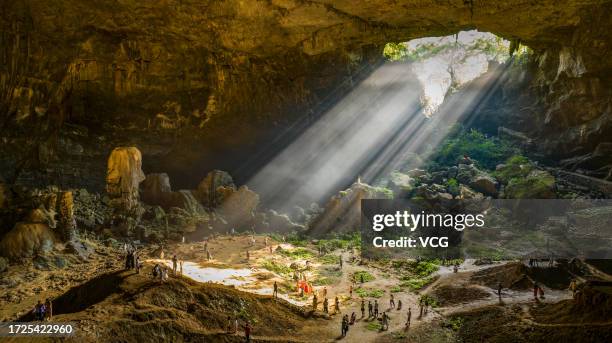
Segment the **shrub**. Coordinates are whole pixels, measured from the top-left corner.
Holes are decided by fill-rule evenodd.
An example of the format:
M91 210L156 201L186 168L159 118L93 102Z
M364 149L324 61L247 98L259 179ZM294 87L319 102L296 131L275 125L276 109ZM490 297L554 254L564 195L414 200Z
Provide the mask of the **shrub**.
M361 283L361 282L362 276L365 283L366 282L367 282L375 280L375 277L370 273L366 271L358 271L354 273L352 277L355 282L357 283Z
M519 150L508 142L494 137L488 137L479 131L474 129L468 131L460 130L457 135L448 139L442 144L440 149L434 154L432 159L437 163L441 165L455 165L463 155L467 155L482 167L491 170L511 156L516 154Z

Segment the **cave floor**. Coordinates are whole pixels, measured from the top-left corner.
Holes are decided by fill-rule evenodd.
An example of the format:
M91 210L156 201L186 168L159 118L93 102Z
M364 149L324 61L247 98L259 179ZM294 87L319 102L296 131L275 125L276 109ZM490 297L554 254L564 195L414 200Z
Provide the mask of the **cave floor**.
M529 326L538 325L529 313L532 309L572 298L568 291L545 288L546 298L535 302L530 289L503 290L503 303L498 300L495 290L470 281L472 273L492 266L475 266L468 261L462 265L459 273L452 273L452 267L443 266L434 274L436 281L417 292L412 292L404 288L396 289L402 280L388 266L372 263L361 264L353 260L352 251L337 249L321 257L310 247L297 247L270 239L266 245L264 236L240 236L220 236L207 243L213 258L208 261L203 242L173 244L164 248L163 258L159 246L145 246L140 250L145 259L143 271L138 275L130 271L121 271L123 262L121 247L108 247L92 242L96 249L85 262L66 255L62 257L70 260L66 267L41 270L41 266L33 263L10 267L0 286L5 295L1 298L0 317L3 321L20 318L32 309L37 300L43 300L48 297L54 298L66 293L72 287L101 276L121 273L122 291L135 293L159 284L151 278L150 270L156 262L171 266L170 258L176 253L184 262L184 276L170 276L170 283L184 280L194 284L208 284L200 281L224 282L229 288L251 293L257 299L269 299L275 280L279 285L280 300L273 306L290 307L303 306L305 313L311 312L312 297L298 294L291 270L279 269L270 266L293 266L303 272L305 278L315 283L326 275L332 279L328 284L314 287L319 296L318 311L298 320L299 325L279 331L267 331L254 326L254 337L263 341L312 341L312 337L317 337L319 341L334 341L340 339L340 323L344 314L356 313L357 319L343 340L366 342L407 340L414 341L437 339L451 342L456 340L456 332L442 325L455 315L490 308L513 311L519 325ZM85 310L59 315L64 320L83 321L83 329L92 336L96 325L103 325L110 314L125 315L127 304L103 299L100 303L92 304ZM440 287L461 287L479 290L476 297L461 299L437 306L420 319L418 302L421 294L429 294ZM376 320L360 317L361 299L357 293L359 287L369 291L384 290L383 296L367 294L365 301L377 299L380 305L380 312L387 311L390 318L389 330L380 331ZM212 274L225 270L224 279L203 279L192 272L205 269ZM363 284L352 282L352 276L359 271L369 272L374 279ZM322 289L326 287L331 315L322 313ZM402 302L402 310L389 309L390 294ZM226 335L222 327L216 329L207 327L207 335ZM410 330L405 329L407 309L413 309ZM335 314L333 299L337 296L340 300L341 314ZM336 262L341 254L345 262L341 271ZM348 290L353 283L354 291L351 297ZM389 292L395 286L395 293ZM246 258L247 249L250 256Z

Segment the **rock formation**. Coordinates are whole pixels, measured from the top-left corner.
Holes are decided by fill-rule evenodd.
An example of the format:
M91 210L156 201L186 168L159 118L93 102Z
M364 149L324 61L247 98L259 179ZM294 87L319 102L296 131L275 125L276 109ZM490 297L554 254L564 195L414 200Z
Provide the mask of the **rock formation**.
M361 215L361 199L388 199L393 197L393 194L384 189L373 187L358 180L347 189L331 197L324 207L323 212L313 219L307 228L310 235L326 235L331 229L335 233L344 233L358 231L360 225Z
M17 260L24 257L32 257L33 255L51 250L55 241L55 237L48 224L53 220L49 213L42 209L36 209L31 211L25 221L17 223L14 228L5 235L0 242L0 254L12 260Z
M140 151L134 147L120 147L114 149L108 159L108 163L106 181L106 189L108 194L116 203L116 207L122 210L130 211L138 205L139 195L139 184L146 178L141 168L142 164L142 157Z

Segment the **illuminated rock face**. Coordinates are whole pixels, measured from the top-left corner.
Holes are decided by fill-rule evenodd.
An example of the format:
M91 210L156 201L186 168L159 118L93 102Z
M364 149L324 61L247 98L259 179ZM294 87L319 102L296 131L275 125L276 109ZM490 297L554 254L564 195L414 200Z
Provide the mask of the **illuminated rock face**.
M460 30L476 28L526 43L538 52L541 74L537 77L548 111L534 120L554 132L563 132L567 142L561 149L568 152L577 144L588 146L602 126L594 123L604 113L609 97L605 72L610 69L610 14L603 0L558 2L549 0L520 3L501 1L410 2L379 0L366 0L178 1L150 2L123 0L110 4L82 0L60 1L12 1L2 5L0 27L9 34L2 41L2 50L9 52L2 74L9 80L3 86L0 111L9 113L2 148L2 170L11 178L24 159L33 159L27 165L43 165L38 171L27 167L20 175L22 183L55 183L65 186L104 187L95 181L109 152L116 146L138 145L152 171L167 171L179 188L194 186L203 171L218 167L229 170L251 154L266 137L292 124L300 117L323 111L331 100L342 97L365 69L379 61L383 43L452 34ZM24 131L40 139L30 141L21 136ZM549 142L551 152L560 144ZM201 167L196 176L194 165Z
M106 180L108 194L111 198L116 200L118 207L124 210L131 210L138 205L139 193L139 184L146 178L141 168L142 164L142 157L140 151L134 147L120 147L114 149L108 159L107 175Z

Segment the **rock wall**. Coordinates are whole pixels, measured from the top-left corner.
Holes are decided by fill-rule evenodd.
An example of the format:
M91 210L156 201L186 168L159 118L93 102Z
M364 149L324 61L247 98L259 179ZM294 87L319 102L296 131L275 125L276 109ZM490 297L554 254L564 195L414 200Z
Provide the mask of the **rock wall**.
M537 51L539 62L537 80L544 110L531 117L538 135L562 131L565 143L545 140L546 151L557 151L559 146L568 155L586 153L607 131L609 107L610 36L611 20L604 0L558 2L550 0L534 2L471 1L427 2L316 0L209 1L181 0L154 2L123 0L113 2L72 0L1 2L0 111L0 170L9 183L45 184L101 190L104 161L114 146L137 146L144 154L146 172L168 172L179 188L193 187L204 172L213 168L228 170L240 181L253 171L243 167L252 156L273 150L266 143L302 119L302 127L338 98L379 62L383 43L444 34L475 27L527 44ZM289 135L300 134L298 128Z

